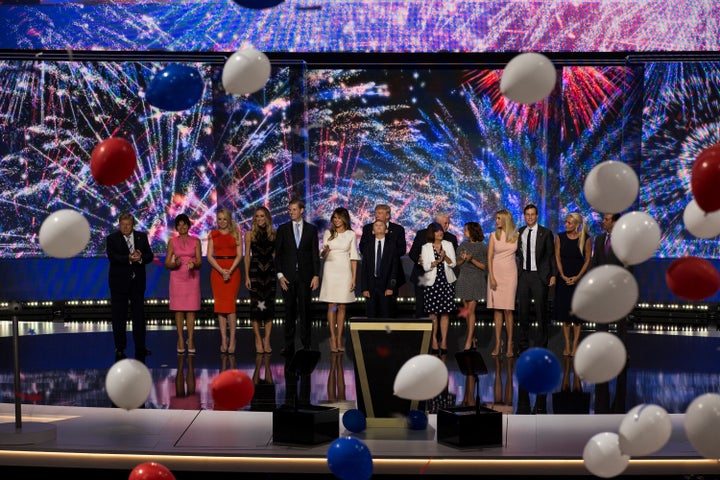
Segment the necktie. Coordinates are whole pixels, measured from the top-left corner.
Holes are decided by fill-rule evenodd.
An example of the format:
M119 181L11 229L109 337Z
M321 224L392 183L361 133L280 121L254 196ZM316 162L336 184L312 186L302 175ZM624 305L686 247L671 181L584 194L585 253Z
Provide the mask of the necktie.
M132 252L134 251L132 237L130 236L126 236L125 238L129 251Z
M525 269L528 271L532 270L531 269L531 241L532 229L528 229L528 233L526 238L525 259Z
M606 234L606 235L604 247L604 251L606 256L609 254L611 242L610 244L610 233Z
M295 239L296 247L299 247L300 239L300 225L299 223L295 223Z
M381 269L381 263L382 253L381 242L382 241L378 240L377 245L376 261L375 270L375 277L378 277Z

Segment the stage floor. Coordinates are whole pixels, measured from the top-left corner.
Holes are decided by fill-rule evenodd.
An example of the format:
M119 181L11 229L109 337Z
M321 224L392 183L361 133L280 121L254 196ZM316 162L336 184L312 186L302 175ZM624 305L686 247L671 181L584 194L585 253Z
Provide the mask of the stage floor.
M326 457L329 442L316 445L280 445L273 442L271 410L287 402L286 361L279 353L283 343L281 321L273 324L273 354L256 356L249 324L240 324L237 353L231 357L219 353L219 333L213 324L198 326L195 356L177 355L175 329L169 322L149 326L148 345L154 353L145 360L153 379L153 388L144 408L127 411L113 407L104 388L105 374L114 361L112 339L108 322L19 324L22 418L28 430L48 422L56 427L56 439L46 443L12 446L14 419L11 323L0 321L0 376L3 402L0 406L0 464L24 467L55 467L129 470L142 461L158 461L174 470L188 471L277 473L281 477L301 474L329 475ZM513 359L491 356L492 326L478 325L479 350L488 370L479 376L479 402L502 413L502 446L461 448L437 442L437 409L472 403L474 395L467 388L467 377L460 372L453 353L462 349L464 324L452 323L449 338L450 354L443 357L449 372L448 390L426 404L429 422L428 430L414 431L397 427L372 427L355 435L366 443L373 455L374 472L379 475L589 475L582 461L582 450L592 434L617 430L625 412L640 403L658 404L672 414L673 433L666 447L651 456L632 459L624 475L669 475L720 474L718 462L702 459L687 441L681 420L689 403L702 393L716 392L719 382L720 338L717 331L675 329L667 331L632 329L627 336L628 361L626 374L609 384L606 393L599 397L596 386L573 381L572 358L560 356L563 338L555 326L548 348L557 354L567 373L564 384L578 391L583 414L560 413L559 396L548 394L545 408L538 408L538 398L519 394ZM337 407L340 415L356 405L357 393L353 354L348 334L345 353L331 354L324 322L313 324L313 341L321 356L311 375L307 397L310 404ZM239 412L215 411L209 385L220 372L229 368L241 370L264 384L264 395ZM337 435L351 435L339 422Z

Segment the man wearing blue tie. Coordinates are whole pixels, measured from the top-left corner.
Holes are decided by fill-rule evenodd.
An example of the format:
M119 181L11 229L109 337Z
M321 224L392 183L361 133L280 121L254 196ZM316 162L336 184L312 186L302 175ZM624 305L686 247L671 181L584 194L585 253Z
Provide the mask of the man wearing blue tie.
M399 257L396 251L396 245L394 241L388 241L386 222L377 219L372 225L373 241L366 241L361 247L362 262L360 274L362 295L366 298L366 314L368 318L390 318L392 301L397 292L399 269Z
M290 221L278 226L275 243L275 260L277 275L283 295L285 311L285 324L284 328L285 346L281 353L287 356L293 356L295 348L296 321L299 315L300 323L300 338L303 348L311 349L311 298L313 290L317 289L319 284L320 266L318 233L315 226L303 220L305 205L300 199L292 199L288 208Z

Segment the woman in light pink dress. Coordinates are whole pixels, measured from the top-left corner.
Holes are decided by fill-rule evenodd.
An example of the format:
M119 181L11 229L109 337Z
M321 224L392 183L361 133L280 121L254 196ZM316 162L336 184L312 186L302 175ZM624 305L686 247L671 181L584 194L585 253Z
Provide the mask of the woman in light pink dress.
M515 305L517 282L517 272L516 253L518 245L518 236L515 223L509 211L503 209L496 213L496 230L490 237L488 251L488 284L487 307L494 310L495 346L491 354L497 357L502 351L502 325L504 319L507 336L507 357L514 357L513 342L513 313Z
M178 338L177 343L177 354L184 354L186 345L183 335L185 323L188 331L187 345L188 353L195 354L194 335L194 328L196 312L200 310L200 274L199 269L202 262L200 241L197 237L189 235L190 221L187 215L179 214L175 219L175 228L179 235L170 239L168 243L165 267L171 270L169 286L169 309L175 313L175 320Z

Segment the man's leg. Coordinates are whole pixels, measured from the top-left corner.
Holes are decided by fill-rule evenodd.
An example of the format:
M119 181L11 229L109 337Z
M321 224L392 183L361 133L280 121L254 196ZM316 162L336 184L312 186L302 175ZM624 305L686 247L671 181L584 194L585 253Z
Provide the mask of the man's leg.
M124 352L127 346L126 326L128 310L128 302L129 298L128 293L123 291L111 290L111 308L113 335L116 352Z
M311 324L312 316L311 307L312 291L309 284L309 281L300 281L297 290L297 300L300 319L300 339L304 349L311 349Z
M282 290L282 294L284 302L285 315L284 322L284 330L285 346L282 353L294 353L294 347L296 330L297 308L297 281L290 281L287 290Z
M530 345L529 336L529 328L530 302L531 298L530 293L531 289L529 284L531 273L521 271L518 280L517 293L518 313L517 318L516 341L520 353L528 349Z
M543 348L547 348L549 341L549 329L550 325L548 312L547 309L548 287L536 272L532 274L531 290L531 294L534 301L535 315L540 331L538 346Z

